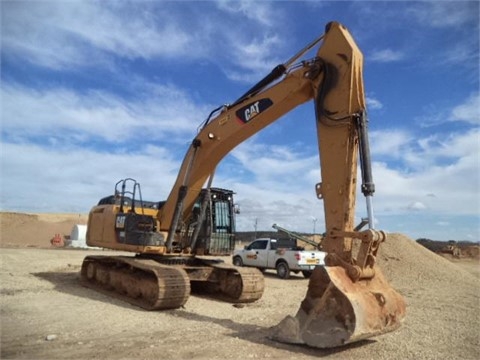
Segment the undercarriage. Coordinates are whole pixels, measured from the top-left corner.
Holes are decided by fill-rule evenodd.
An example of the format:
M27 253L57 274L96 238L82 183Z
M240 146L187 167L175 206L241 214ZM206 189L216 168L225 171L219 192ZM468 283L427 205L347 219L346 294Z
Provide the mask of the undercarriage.
M197 257L181 256L138 255L134 257L124 256L89 256L84 259L81 271L81 281L83 285L148 310L174 309L182 306L186 303L191 292L209 296L221 300L234 303L245 303L257 301L263 294L264 284L263 274L255 268L240 268L225 263L221 260L216 260Z

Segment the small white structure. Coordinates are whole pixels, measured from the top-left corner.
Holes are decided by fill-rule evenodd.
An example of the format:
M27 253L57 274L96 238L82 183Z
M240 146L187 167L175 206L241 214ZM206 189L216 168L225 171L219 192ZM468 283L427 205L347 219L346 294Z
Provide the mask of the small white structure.
M77 224L72 227L70 236L70 240L67 244L67 246L70 246L76 248L87 248L86 239L87 225L83 225Z

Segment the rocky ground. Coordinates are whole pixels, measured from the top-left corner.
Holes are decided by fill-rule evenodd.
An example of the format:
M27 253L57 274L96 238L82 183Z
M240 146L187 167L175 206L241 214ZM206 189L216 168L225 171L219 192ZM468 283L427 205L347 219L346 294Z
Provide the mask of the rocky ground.
M407 299L407 315L402 327L397 331L338 349L323 350L278 343L269 339L271 328L286 316L295 314L306 292L308 280L295 275L288 280L279 280L272 271L265 274L265 293L259 301L242 307L193 295L182 309L157 312L148 312L80 286L78 274L82 260L87 255L113 252L48 248L50 238L63 226L67 228L82 219L80 215L71 215L67 220L63 217L33 215L28 219L22 214L17 216L0 214L1 237L0 298L1 358L50 359L60 358L101 359L142 358L189 359L238 359L261 358L296 359L321 358L391 359L480 359L480 265L476 259L446 259L433 253L401 234L390 234L388 242L381 247L378 262L393 286Z

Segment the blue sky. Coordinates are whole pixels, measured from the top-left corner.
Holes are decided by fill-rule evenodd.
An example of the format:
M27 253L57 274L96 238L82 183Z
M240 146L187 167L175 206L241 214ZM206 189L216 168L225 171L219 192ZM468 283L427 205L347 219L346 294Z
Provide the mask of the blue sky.
M370 123L370 136L376 192L374 198L376 227L391 232L401 232L413 238L480 240L480 186L479 1L386 2L374 1L170 1L1 1L1 210L29 212L86 212L102 197L112 193L115 181L130 176L141 182L144 199L161 200L167 197L186 150L200 123L219 105L231 103L278 64L284 62L323 31L325 24L334 19L348 27L365 56L364 76ZM304 104L232 151L219 166L213 185L233 189L242 213L237 217L238 230L270 230L273 223L298 231L313 231L323 231L323 204L316 198L314 188L320 177L313 104ZM358 220L365 215L364 199L359 195L357 205Z

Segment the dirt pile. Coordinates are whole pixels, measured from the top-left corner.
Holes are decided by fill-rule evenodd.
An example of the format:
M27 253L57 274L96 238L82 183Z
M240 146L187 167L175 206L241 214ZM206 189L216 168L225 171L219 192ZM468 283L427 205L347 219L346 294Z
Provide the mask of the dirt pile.
M79 214L31 214L11 212L0 212L0 244L4 247L34 247L47 248L51 247L50 240L57 234L69 236L74 224L87 224L87 215Z
M426 346L432 346L426 344L435 344L436 349L432 349L427 358L436 358L433 353L456 354L462 354L462 356L452 356L452 358L474 358L479 355L480 339L480 314L478 310L480 303L480 280L478 271L480 264L473 260L463 260L464 265L468 263L469 267L463 267L425 248L411 239L401 234L389 234L387 242L383 243L377 258L379 265L393 287L399 291L405 298L407 303L407 314L404 325L400 331L407 332L407 336L418 336L417 342ZM415 353L405 354L406 358L414 358ZM429 329L424 332L417 332L421 328Z
M447 259L427 249L413 240L402 234L393 233L388 235L387 241L381 244L377 258L378 263L382 270L389 280L401 287L411 287L412 283L424 285L429 284L429 285L450 280L456 282L467 276L467 281L471 280L472 275L466 272Z

